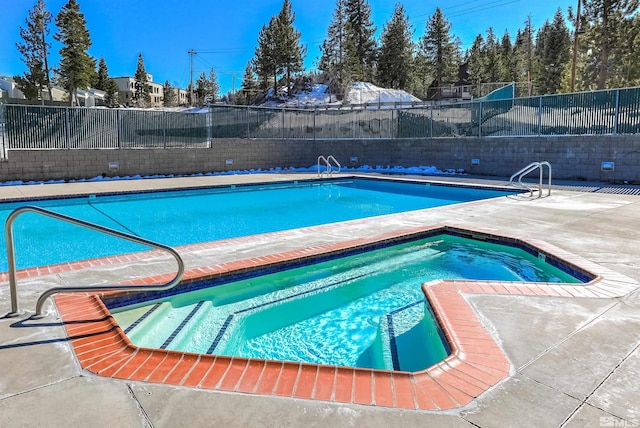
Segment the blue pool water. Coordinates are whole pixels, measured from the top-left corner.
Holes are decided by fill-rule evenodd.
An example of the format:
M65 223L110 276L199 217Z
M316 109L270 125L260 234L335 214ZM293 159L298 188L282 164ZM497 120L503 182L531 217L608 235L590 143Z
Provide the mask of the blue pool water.
M248 279L214 286L170 297L119 307L118 299L107 303L119 324L134 344L144 347L212 354L321 364L415 371L421 370L445 358L450 352L421 289L422 282L437 279L463 279L579 283L576 278L546 263L522 249L448 235L437 235L428 238Z
M3 223L14 208L26 205L37 205L61 213L172 246L203 242L402 212L503 196L510 192L375 180L305 181L264 185L238 186L190 190L19 202L0 204L0 219ZM27 213L20 216L14 224L17 267L22 268L52 264L145 250L145 247L35 214ZM5 238L3 234L0 251L0 271L7 271Z

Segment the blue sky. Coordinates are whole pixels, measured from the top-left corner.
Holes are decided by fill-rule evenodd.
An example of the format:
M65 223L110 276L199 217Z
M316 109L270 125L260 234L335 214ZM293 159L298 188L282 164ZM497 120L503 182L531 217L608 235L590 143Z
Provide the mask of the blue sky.
M111 76L134 75L138 54L143 53L146 70L152 74L154 81L164 84L165 80L185 88L189 81L189 50L193 48L199 53L194 57L194 79L202 72L214 67L223 93L239 88L246 64L253 57L258 33L263 25L280 10L283 0L238 0L234 2L218 1L206 2L194 0L78 0L93 42L88 52L96 58L104 56ZM444 1L422 0L403 0L403 4L413 28L416 39L424 34L427 20L439 5L452 25L452 33L460 38L465 49L470 47L476 35L485 32L490 26L501 37L506 28L513 37L530 15L535 29L539 28L547 19L551 20L559 6L565 14L569 6L576 6L577 0L540 1L522 0L456 0ZM313 68L319 56L319 47L325 36L335 5L335 0L292 0L296 20L294 25L302 34L301 42L309 48L304 66ZM26 69L14 45L20 41L19 31L36 0L2 0L0 32L0 75L22 74ZM372 10L372 17L380 33L384 25L392 17L395 1L369 0ZM47 8L55 16L68 0L46 0ZM53 54L49 63L57 64L60 45L51 38ZM52 22L50 37L57 30Z

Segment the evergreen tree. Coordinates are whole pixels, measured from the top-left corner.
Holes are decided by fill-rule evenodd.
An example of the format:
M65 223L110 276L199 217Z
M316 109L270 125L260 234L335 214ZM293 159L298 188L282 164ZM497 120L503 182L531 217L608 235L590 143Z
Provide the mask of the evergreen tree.
M323 71L325 75L330 80L330 90L337 93L341 99L345 96L346 89L351 82L351 76L348 57L347 56L349 52L354 52L352 45L350 50L347 45L346 28L347 24L345 8L345 0L337 0L335 9L329 26L327 31L327 35L321 47L321 57L319 61L318 68Z
M288 93L291 89L291 74L297 72L302 71L303 58L305 51L300 42L301 33L294 28L295 15L292 11L292 6L290 0L284 0L282 8L277 16L275 31L276 37L275 41L276 61L276 66L279 72L285 74L286 78Z
M33 9L28 14L28 18L25 20L26 28L20 27L20 35L23 40L21 43L17 43L17 47L28 70L23 76L18 76L14 78L18 87L25 95L29 99L36 99L40 97L44 105L44 99L42 95L43 88L47 88L49 96L49 101L53 99L50 80L50 72L48 64L48 58L49 50L51 45L46 41L46 37L49 33L49 25L52 19L51 13L46 10L46 6L43 0L38 0Z
M119 103L119 89L116 81L109 77L108 68L104 59L104 57L101 57L98 63L98 67L96 80L93 86L94 88L105 92L105 103L107 107L116 107Z
M467 62L467 68L470 82L473 86L473 92L474 96L481 96L480 88L482 83L487 81L486 68L486 59L483 53L484 45L484 37L480 34L477 35L469 52Z
M101 57L98 62L97 79L95 84L93 85L95 89L106 91L108 84L109 78L108 69L104 57Z
M505 30L505 33L503 35L500 46L500 56L503 67L502 72L504 73L499 77L500 81L505 82L516 82L520 79L515 69L514 61L513 56L513 47L510 36L508 30Z
M95 61L88 53L88 49L91 45L90 34L86 27L86 22L76 0L69 0L56 17L56 23L58 30L54 38L64 46L59 50L61 57L59 71L61 84L68 91L70 105L78 104L76 90L80 88L85 89L89 87L95 76Z
M132 101L135 106L140 107L148 107L151 100L150 91L151 93L151 88L148 82L148 76L145 69L144 60L142 54L140 53L137 60L137 66L134 78L134 90L132 94Z
M377 54L377 44L374 36L376 31L371 18L371 8L367 0L345 0L344 5L346 17L346 24L345 28L348 42L348 53L352 59L347 60L351 64L356 64L354 68L352 77L354 81L363 80L372 80L374 75L374 71Z
M395 89L405 89L409 80L413 59L413 55L412 30L408 18L405 13L404 7L400 4L396 4L392 19L388 22L383 31L380 53L378 63L378 81L381 85Z
M610 85L612 87L617 87L640 86L640 58L637 53L640 52L640 14L637 14L627 20L621 32L620 40L625 41L619 48L616 57L616 69Z
M209 81L205 73L203 71L198 78L195 85L195 92L196 102L201 105L204 103L204 99L209 89Z
M505 73L500 54L500 45L498 42L492 27L487 30L485 40L482 51L485 58L485 78L487 83L495 83L501 81L501 77Z
M530 16L529 18L525 23L525 28L522 30L518 30L515 43L513 57L516 73L521 77L518 81L526 80L528 84L526 95L532 95L532 83L535 79L534 72L534 48L535 50L533 35L534 30L531 24Z
M582 45L586 66L584 72L588 81L593 81L598 89L605 89L611 81L619 80L617 76L624 73L624 69L630 70L631 64L625 64L625 56L628 60L628 50L624 46L629 46L628 41L622 38L631 34L631 30L634 26L634 18L638 13L639 0L583 0L584 10L583 18L587 22L585 35L581 37L584 41Z
M418 61L423 61L422 75L428 74L434 77L432 86L435 86L436 92L432 94L434 99L442 99L442 84L455 82L457 79L458 68L461 60L459 49L459 40L455 39L450 33L451 25L447 20L439 7L438 7L427 23L425 34L419 41L419 46Z
M241 86L240 94L237 100L238 104L250 105L255 96L258 89L258 84L254 77L254 72L251 63L249 62L246 67Z
M252 61L252 65L258 76L261 84L261 88L265 90L269 87L269 79L273 76L274 84L274 89L277 79L276 74L277 70L275 54L275 17L272 18L269 25L263 25L258 37L258 45L256 48L254 58Z
M215 72L213 67L209 70L208 81L208 89L206 94L204 98L209 97L211 103L216 103L220 89Z
M553 94L558 93L561 86L563 73L569 64L570 54L570 37L562 11L558 9L552 22L547 21L538 32L535 51L538 67L536 83L536 87L537 93L544 94Z
M112 78L108 78L104 91L106 92L105 97L105 103L107 107L116 107L120 104L119 93L119 88L117 82Z
M176 88L172 87L168 80L166 80L163 86L163 107L173 107L177 105L177 99Z

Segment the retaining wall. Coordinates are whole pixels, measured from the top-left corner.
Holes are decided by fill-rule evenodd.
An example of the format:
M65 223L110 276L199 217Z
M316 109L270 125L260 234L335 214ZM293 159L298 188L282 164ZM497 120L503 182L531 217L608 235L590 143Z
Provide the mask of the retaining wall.
M620 135L614 136L503 137L499 138L467 138L336 140L277 140L213 139L209 148L29 150L10 150L6 160L0 162L0 181L29 180L50 180L90 178L101 175L105 176L191 174L232 170L267 169L277 167L307 167L315 165L318 155L332 155L344 166L434 166L440 169L461 169L471 174L506 177L533 161L548 161L553 165L554 178L614 182L627 181L631 183L640 182L640 135ZM616 162L614 171L601 171L602 162ZM472 166L472 159L477 159L480 163Z

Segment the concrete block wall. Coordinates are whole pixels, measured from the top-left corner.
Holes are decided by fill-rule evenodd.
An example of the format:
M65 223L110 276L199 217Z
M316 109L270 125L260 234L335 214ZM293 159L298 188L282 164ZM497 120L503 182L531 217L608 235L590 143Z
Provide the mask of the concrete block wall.
M333 155L344 166L434 166L440 169L460 169L473 174L490 176L507 177L530 162L546 160L553 165L554 178L639 183L640 179L640 136L636 135L612 136L464 138L337 140L274 140L220 139L212 141L210 148L41 150L11 150L6 161L0 162L0 181L29 180L66 180L104 176L189 174L241 170L315 166L319 155ZM615 171L601 171L601 162L615 162ZM479 165L472 165L472 159L479 159ZM118 163L118 169L110 169L112 163ZM351 162L351 157L357 157L357 162ZM226 164L228 159L234 162L230 165Z

